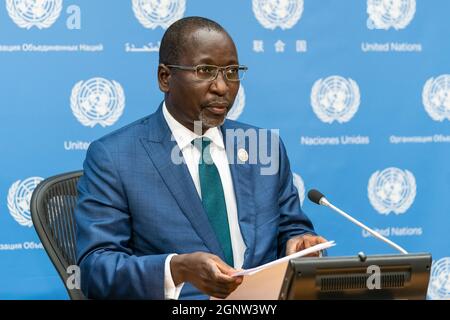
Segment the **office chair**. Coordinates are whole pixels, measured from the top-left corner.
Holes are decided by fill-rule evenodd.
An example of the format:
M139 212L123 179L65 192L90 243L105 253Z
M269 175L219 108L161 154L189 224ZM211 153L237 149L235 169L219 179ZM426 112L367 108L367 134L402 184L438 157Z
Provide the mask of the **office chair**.
M78 180L82 175L84 171L74 171L47 178L37 186L32 195L30 207L31 215L34 226L41 241L46 251L62 280L71 300L81 300L85 298L81 291L75 288L71 290L67 285L67 281L74 271L73 269L76 264L76 243L75 238L76 234L74 217L73 216L76 203L77 193L76 187Z

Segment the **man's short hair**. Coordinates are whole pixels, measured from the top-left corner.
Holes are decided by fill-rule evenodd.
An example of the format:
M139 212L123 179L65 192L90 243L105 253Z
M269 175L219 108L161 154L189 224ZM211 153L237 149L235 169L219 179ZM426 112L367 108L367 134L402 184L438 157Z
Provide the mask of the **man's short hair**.
M218 23L209 19L202 17L192 16L194 17L186 17L176 21L165 32L161 41L159 53L159 63L166 64L179 64L180 59L186 46L189 42L187 35L199 29L208 29L208 31L214 31L227 33L225 29Z

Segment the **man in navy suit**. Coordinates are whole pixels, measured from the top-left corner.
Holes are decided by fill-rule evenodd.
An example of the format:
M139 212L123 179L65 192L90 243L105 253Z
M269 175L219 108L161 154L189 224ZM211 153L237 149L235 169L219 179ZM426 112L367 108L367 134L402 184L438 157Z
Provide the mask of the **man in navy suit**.
M224 298L240 285L242 278L231 276L236 270L254 267L325 241L322 237L316 235L311 222L302 211L284 146L276 134L225 118L233 104L243 75L247 68L239 64L236 48L229 34L217 23L201 17L189 17L178 21L168 28L161 41L158 80L164 99L157 111L92 143L89 148L84 165L84 174L78 184L79 197L76 210L78 263L81 269L81 288L88 298L151 299L200 299L212 296ZM258 158L262 150L270 151L272 169L267 168L267 162Z

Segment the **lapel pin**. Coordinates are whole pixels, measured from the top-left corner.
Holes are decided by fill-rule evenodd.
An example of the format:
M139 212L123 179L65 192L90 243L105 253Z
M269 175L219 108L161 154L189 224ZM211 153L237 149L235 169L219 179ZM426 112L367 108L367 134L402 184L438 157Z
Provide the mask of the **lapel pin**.
M241 148L241 149L238 150L238 157L240 161L245 162L248 160L248 154L246 150Z

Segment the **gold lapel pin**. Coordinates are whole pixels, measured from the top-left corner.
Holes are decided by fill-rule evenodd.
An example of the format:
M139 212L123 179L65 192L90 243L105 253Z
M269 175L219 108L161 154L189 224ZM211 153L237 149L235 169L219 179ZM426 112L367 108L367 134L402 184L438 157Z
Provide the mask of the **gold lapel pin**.
M248 154L246 150L242 148L238 150L238 157L240 161L245 162L248 160Z

